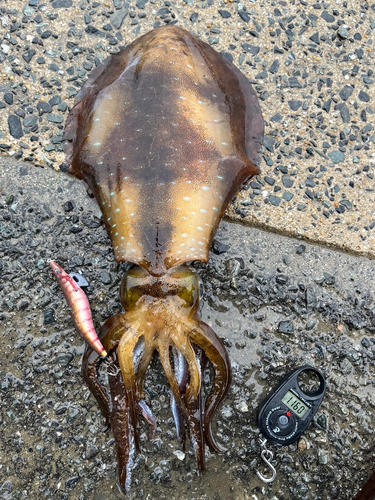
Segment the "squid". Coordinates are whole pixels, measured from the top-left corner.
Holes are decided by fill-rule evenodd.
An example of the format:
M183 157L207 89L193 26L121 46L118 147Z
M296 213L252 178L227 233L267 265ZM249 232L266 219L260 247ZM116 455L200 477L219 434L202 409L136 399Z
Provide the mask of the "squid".
M188 32L176 26L165 26L151 31L102 63L93 71L78 95L66 123L64 145L70 173L88 184L101 209L117 262L130 262L133 266L122 278L120 297L124 312L107 320L98 333L93 334L91 322L78 321L80 310L71 298L75 292L69 288L63 270L57 266L54 271L71 306L76 328L87 342L82 364L82 374L115 438L118 457L120 486L125 493L130 489L133 458L141 448L140 433L143 416L155 430L155 422L148 406L144 386L146 374L156 350L171 390L173 412L179 437L185 447L186 436L190 434L199 472L205 469L205 447L221 454L225 450L215 439L212 424L216 412L226 395L231 381L230 361L223 343L211 328L199 318L199 281L197 273L187 265L193 261L208 262L210 245L228 204L245 183L259 172L260 153L263 140L264 124L256 93L249 81L230 61ZM100 374L105 352L111 366L118 368L110 374L108 388ZM207 364L212 367L213 379L210 388L202 388L202 374Z

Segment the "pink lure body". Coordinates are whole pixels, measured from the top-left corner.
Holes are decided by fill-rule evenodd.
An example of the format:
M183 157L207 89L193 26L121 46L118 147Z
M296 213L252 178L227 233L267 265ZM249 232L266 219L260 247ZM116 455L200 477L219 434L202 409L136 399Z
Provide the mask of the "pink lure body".
M52 261L49 264L63 292L70 309L75 328L79 334L99 355L105 358L107 354L95 330L90 307L88 300L84 292L78 285L59 265Z

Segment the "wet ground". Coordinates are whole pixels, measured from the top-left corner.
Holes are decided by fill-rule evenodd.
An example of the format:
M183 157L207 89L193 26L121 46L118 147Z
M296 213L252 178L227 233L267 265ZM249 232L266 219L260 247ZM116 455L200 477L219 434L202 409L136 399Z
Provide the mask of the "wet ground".
M229 222L223 222L216 236L209 265L194 265L200 274L202 285L201 316L222 338L229 351L233 372L233 384L214 425L218 440L229 449L223 456L207 454L207 471L199 478L190 444L183 454L175 432L169 404L169 390L157 357L148 373L147 388L158 427L155 440L150 443L147 423L142 433L142 453L136 461L130 498L192 500L292 499L305 500L350 500L370 475L375 458L374 412L375 406L375 270L373 261ZM46 264L52 257L67 270L82 273L89 280L88 294L96 325L101 325L107 318L120 311L119 286L125 267L116 265L99 211L82 184L68 176L25 164L1 160L0 167L0 414L0 499L40 498L103 500L122 499L118 490L115 449L111 433L102 434L103 420L95 401L84 384L80 372L83 343L75 332L60 290ZM256 476L256 468L268 475L260 460L259 433L256 423L257 408L269 391L288 371L304 364L312 364L323 372L327 381L327 392L323 404L302 439L289 447L272 447L278 476L272 485L265 485Z

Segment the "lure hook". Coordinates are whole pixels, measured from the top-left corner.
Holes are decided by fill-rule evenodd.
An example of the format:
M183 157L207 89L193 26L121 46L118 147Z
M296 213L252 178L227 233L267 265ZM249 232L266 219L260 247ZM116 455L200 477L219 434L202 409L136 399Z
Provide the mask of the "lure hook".
M102 364L107 368L107 372L109 376L117 376L120 371L120 368L115 364L117 360L116 354L114 351L111 355L112 360L108 357L102 360Z
M267 466L271 469L272 473L272 477L268 478L264 477L257 469L256 473L259 479L266 483L270 483L274 481L276 477L276 470L274 466L272 465L271 461L273 457L273 453L269 450L266 447L267 440L263 440L261 443L262 452L261 453L261 457Z

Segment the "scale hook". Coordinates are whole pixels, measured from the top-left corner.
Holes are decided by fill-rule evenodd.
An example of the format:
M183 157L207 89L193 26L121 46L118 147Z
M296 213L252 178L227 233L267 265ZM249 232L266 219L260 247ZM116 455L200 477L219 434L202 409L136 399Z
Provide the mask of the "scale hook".
M264 462L268 465L272 472L272 477L268 478L264 477L257 469L256 473L259 479L266 483L270 483L274 481L276 477L276 471L274 467L271 462L271 461L273 457L273 453L269 450L266 447L267 440L263 440L261 443L262 452L261 453L261 457Z

